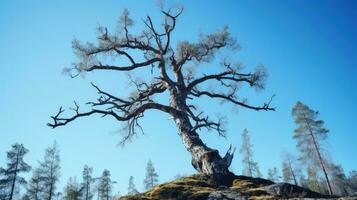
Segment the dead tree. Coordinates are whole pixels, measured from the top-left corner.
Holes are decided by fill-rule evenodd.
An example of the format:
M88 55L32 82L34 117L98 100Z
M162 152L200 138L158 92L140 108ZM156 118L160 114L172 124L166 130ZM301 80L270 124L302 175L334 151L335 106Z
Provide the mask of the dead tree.
M98 71L123 72L131 72L137 70L147 70L148 76L152 77L151 81L132 80L137 91L126 99L105 91L92 82L92 86L97 90L99 97L95 102L88 102L92 109L81 112L79 106L75 101L74 114L68 117L62 117L64 109L60 108L57 114L52 116L53 122L47 125L53 128L63 126L79 118L94 115L109 116L120 122L126 122L126 133L123 137L122 144L129 140L141 129L139 119L143 117L145 112L149 110L156 110L166 113L172 117L185 146L192 156L192 165L199 172L217 177L229 173L228 168L231 163L234 153L231 146L223 158L217 150L207 147L199 137L198 132L203 129L214 130L221 136L225 135L220 119L214 120L207 116L192 104L195 100L205 97L232 103L238 106L254 110L274 110L270 105L271 100L261 106L249 105L246 100L239 98L237 94L239 84L246 84L251 88L263 89L266 74L263 68L259 66L255 72L243 72L242 67L226 61L216 68L222 70L217 73L196 75L189 69L188 65L196 65L209 64L220 49L234 50L237 46L236 40L230 34L227 27L214 33L200 36L199 41L195 43L184 41L177 43L175 48L171 45L172 34L176 27L176 23L183 10L179 8L162 11L163 22L161 27L155 26L152 19L149 15L143 21L146 27L140 34L133 34L129 31L134 22L129 16L129 12L125 9L119 20L120 31L113 33L109 33L106 27L98 27L98 44L89 43L83 44L77 41L73 41L73 48L80 59L73 67L65 70L71 77L75 77L82 73ZM103 63L99 61L102 55L112 55L126 60L127 65L120 66ZM165 92L169 98L169 104L165 105L156 101L154 97L164 94ZM207 83L216 84L216 91L206 89Z

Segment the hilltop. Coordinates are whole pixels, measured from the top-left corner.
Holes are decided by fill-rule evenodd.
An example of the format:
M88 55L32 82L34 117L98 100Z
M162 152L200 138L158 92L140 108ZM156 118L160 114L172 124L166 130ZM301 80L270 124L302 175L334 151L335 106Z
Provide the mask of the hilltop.
M275 183L266 179L232 175L225 180L221 184L217 184L210 178L201 174L197 174L195 175L189 176L177 179L170 182L158 185L146 192L134 195L121 197L119 200L157 200L161 199L174 200L182 200L186 199L193 200L233 200L268 199L316 199L339 199L336 197L325 195L294 185L286 183Z

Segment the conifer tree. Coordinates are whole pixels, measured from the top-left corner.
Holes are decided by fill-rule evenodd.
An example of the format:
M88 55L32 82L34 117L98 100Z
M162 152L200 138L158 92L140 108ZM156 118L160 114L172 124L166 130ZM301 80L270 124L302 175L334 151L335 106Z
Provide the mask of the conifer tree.
M268 169L268 174L267 179L268 179L274 182L279 182L280 178L278 170L275 166L274 168L270 169Z
M330 168L332 180L331 180L333 187L334 194L336 194L342 196L346 196L351 192L349 192L351 189L350 184L349 186L348 181L343 169L342 166L338 165L336 165L332 163L331 165L330 163Z
M85 165L83 169L82 175L83 181L82 186L81 186L83 191L82 194L83 198L81 199L86 200L91 200L93 197L92 187L93 179L92 175L93 171L94 170L86 165Z
M323 173L326 184L328 188L329 194L333 194L326 167L326 164L322 156L321 151L320 142L326 139L328 130L323 127L325 121L317 119L319 113L311 109L306 105L302 104L301 102L297 102L295 106L292 111L292 113L294 120L298 127L295 131L294 137L297 141L297 146L301 153L300 159L307 161L311 161L318 164Z
M2 194L3 198L7 200L12 200L17 192L18 185L22 185L27 183L25 179L19 175L21 174L19 173L28 172L32 169L29 165L23 160L25 155L28 153L28 149L27 149L21 144L15 143L17 144L12 145L12 149L11 150L7 152L7 158L8 162L6 168L0 168L0 178L1 176L0 185L0 189L3 190L0 194Z
M297 170L294 168L293 163L293 159L292 155L288 154L285 154L282 166L283 181L288 183L292 183L296 185L298 185L297 176Z
M80 186L75 178L70 177L68 182L64 190L64 200L80 200L81 195L81 191L82 191Z
M54 142L53 146L46 149L45 152L44 161L40 163L39 170L38 168L41 178L42 184L45 186L43 192L42 199L47 200L53 200L55 196L56 188L60 175L60 160L58 147L56 142Z
M242 135L242 143L240 149L240 153L244 154L243 155L243 157L242 162L244 167L243 170L243 175L253 177L253 176L257 177L261 177L261 174L259 170L257 162L256 163L253 159L253 153L252 146L250 143L250 139L249 134L247 129L244 129Z
M138 193L138 192L134 183L134 177L132 176L130 176L129 180L128 191L128 195L133 195Z
M307 178L308 183L308 187L309 189L314 191L317 192L322 192L322 190L321 186L319 182L319 178L318 176L316 167L310 166L308 166L307 170L308 180Z
M104 170L100 179L99 185L98 188L98 195L100 200L107 200L111 199L112 185L113 182L112 181L110 177L111 175L109 170Z
M146 176L144 180L144 188L147 190L151 188L157 184L158 182L158 175L155 170L155 169L151 160L149 160L147 164L146 171Z
M33 172L32 178L31 178L27 187L27 190L26 195L32 200L40 200L41 198L41 192L43 191L43 187L46 187L42 184L41 183L41 175L38 169L35 169Z

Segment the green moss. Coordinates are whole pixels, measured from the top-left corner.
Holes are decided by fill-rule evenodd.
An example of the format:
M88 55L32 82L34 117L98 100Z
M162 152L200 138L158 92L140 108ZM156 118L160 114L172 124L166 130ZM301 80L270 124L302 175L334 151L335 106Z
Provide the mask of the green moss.
M209 179L202 175L196 175L192 176L186 177L153 187L153 188L146 192L138 195L122 197L120 200L149 200L168 199L166 200L175 199L183 199L202 200L206 199L211 192L215 191L212 183Z

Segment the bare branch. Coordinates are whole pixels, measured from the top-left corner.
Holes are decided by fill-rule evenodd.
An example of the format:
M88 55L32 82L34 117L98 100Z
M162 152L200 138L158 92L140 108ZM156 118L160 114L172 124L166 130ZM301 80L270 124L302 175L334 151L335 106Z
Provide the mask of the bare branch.
M275 111L275 108L269 106L272 100L272 98L276 95L273 95L268 103L264 103L263 106L257 106L259 107L249 105L243 102L239 101L234 97L233 93L229 95L215 93L213 92L204 91L200 91L196 89L193 89L192 92L189 93L194 96L199 97L204 95L212 98L216 98L224 100L240 106L258 111L260 110L264 110L269 111L267 110Z

